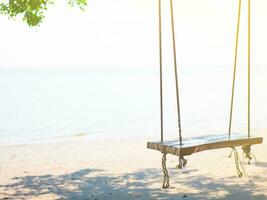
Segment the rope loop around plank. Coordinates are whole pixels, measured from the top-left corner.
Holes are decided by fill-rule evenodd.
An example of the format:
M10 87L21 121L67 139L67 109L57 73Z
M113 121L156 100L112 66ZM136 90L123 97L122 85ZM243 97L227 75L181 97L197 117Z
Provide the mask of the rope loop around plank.
M247 145L242 147L244 158L245 159L249 160L248 161L249 166L250 165L252 160L254 159L255 162L257 162L256 156L255 155L251 153L251 145Z
M187 162L187 160L183 157L185 156L180 156L179 159L179 164L175 167L178 169L182 169L186 166Z

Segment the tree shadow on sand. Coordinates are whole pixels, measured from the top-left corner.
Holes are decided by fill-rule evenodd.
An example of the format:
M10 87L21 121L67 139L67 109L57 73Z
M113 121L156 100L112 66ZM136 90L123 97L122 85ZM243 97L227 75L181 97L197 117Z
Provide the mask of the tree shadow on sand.
M207 176L193 176L189 170L186 178L182 178L178 180L179 176L184 176L180 173L177 178L172 178L172 183L188 188L192 188L198 192L190 193L186 193L187 189L175 188L175 187L168 190L162 190L159 184L154 183L161 183L162 175L160 169L145 169L133 173L123 174L120 176L116 176L109 174L102 170L94 169L83 169L69 174L54 176L56 175L31 176L15 177L12 184L0 185L0 191L2 191L3 199L29 199L33 197L37 198L43 195L55 195L57 199L86 199L91 200L114 199L160 199L164 200L171 199L228 199L267 199L266 190L258 188L255 184L251 183L239 185L235 183L231 183L230 179L217 179ZM258 182L267 182L267 180L262 178L259 176L254 176L253 179ZM216 196L216 192L223 192L223 196ZM176 169L170 169L171 174L177 173Z

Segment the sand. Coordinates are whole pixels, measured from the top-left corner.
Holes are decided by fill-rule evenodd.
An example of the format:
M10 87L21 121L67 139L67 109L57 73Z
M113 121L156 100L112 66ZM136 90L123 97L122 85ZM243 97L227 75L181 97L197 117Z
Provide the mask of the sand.
M146 149L146 139L102 140L91 141L80 136L79 139L40 144L34 144L0 147L0 199L78 199L103 200L101 199L119 200L142 199L185 199L189 200L198 199L219 199L250 200L267 199L267 146L266 139L262 145L257 145L253 147L253 152L257 157L258 162L246 167L250 179L246 176L238 179L235 169L234 160L227 157L230 153L230 149L225 149L202 152L188 157L188 164L186 168L178 171L175 167L177 163L177 158L169 154L167 164L171 178L170 183L172 188L165 190L161 189L162 180L161 161L161 153L152 150ZM260 131L259 135L264 135L264 131Z

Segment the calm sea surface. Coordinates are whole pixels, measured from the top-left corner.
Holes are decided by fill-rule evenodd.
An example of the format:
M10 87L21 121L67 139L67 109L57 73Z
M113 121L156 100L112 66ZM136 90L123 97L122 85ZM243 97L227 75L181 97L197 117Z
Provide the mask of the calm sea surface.
M0 69L0 145L40 142L57 139L77 137L92 138L123 138L136 137L157 138L159 134L159 97L158 68L100 68L98 69ZM229 115L230 95L232 71L228 68L218 66L213 68L205 67L192 67L184 68L179 72L181 100L182 126L185 136L226 132ZM258 66L252 73L252 126L254 130L267 127L267 68ZM164 116L165 120L164 127L167 136L171 138L177 133L177 119L175 99L174 77L171 70L164 73ZM247 83L245 70L241 70L237 78L234 118L234 131L246 130L247 96L246 88Z

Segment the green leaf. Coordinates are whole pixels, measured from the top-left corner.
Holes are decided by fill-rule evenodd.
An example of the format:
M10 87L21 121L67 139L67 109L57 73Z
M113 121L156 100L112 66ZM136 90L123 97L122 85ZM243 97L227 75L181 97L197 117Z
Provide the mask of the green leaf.
M14 18L21 17L30 27L39 26L43 21L45 17L44 13L48 8L49 6L54 4L54 0L8 0L6 1L0 0L0 14L8 16L10 18ZM87 0L69 0L68 3L69 5L78 7L82 10L84 10L87 5Z

